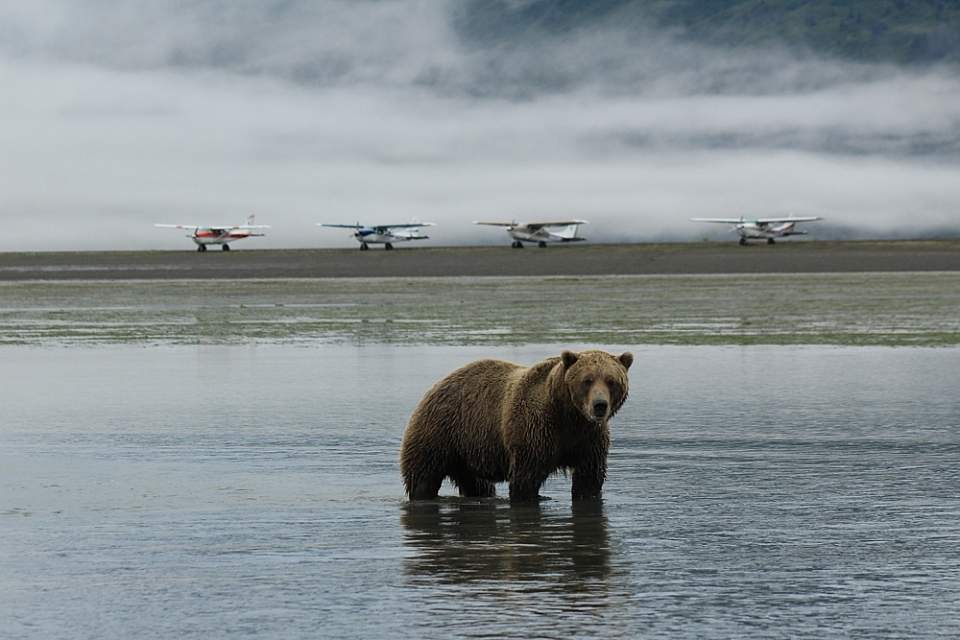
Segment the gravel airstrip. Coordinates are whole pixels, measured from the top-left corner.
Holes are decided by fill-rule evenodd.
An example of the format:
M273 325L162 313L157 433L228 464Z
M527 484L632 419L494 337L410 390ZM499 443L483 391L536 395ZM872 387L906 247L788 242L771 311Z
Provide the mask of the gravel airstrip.
M382 277L600 275L784 273L931 271L960 271L960 240L937 241L839 242L802 241L782 242L775 245L758 244L742 247L733 242L613 245L552 245L546 248L460 247L398 246L397 250L319 249L266 250L239 243L230 253L214 249L201 254L185 246L184 251L144 251L0 253L0 281L43 280L212 279Z

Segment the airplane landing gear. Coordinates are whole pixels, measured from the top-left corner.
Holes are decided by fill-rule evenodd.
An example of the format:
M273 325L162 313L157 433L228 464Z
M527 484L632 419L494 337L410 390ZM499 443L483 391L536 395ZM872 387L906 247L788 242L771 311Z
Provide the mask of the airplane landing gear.
M771 245L775 244L775 239L771 237L767 239L767 244Z
M742 246L748 245L747 244L746 238L742 237L739 240L739 244Z
M523 248L523 245L521 241L514 241L511 246L513 247L511 248Z
M207 249L206 245L200 244L197 247L197 251L199 252L203 252L207 251Z
M541 248L545 248L547 247L547 243L544 241L539 241L538 243L538 247Z
M222 251L227 252L225 251L230 251L230 248L228 244L223 244L222 247Z
M385 243L385 250L393 250L394 246L390 243Z
M362 242L359 249L364 251L369 249L368 243Z

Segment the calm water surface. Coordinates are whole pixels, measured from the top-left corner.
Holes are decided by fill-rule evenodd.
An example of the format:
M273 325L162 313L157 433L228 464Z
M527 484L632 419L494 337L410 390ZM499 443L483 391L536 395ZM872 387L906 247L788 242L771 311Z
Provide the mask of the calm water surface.
M635 351L631 396L616 422L604 503L573 506L566 477L549 480L540 507L512 507L502 499L477 501L448 496L434 503L408 504L403 497L396 456L406 418L424 391L439 377L474 358L493 356L529 363L560 352L561 346L449 347L260 345L253 347L5 347L0 355L0 636L11 638L403 637L952 638L960 635L960 404L957 388L960 349L809 347L639 347Z

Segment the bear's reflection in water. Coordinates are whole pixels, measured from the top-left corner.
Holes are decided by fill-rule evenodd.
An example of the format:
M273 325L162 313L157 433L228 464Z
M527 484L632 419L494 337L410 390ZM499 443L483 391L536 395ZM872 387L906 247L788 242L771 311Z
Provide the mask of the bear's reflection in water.
M571 507L546 509L536 504L511 506L506 500L494 499L468 500L452 498L428 502L412 502L405 505L402 516L406 546L415 553L405 561L408 574L446 583L499 580L542 582L541 588L568 592L601 591L610 573L610 547L603 505L600 501L574 502Z

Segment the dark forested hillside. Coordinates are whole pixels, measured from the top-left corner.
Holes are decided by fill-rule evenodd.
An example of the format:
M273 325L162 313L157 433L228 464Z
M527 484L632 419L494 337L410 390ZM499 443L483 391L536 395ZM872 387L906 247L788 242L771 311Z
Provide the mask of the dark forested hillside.
M467 37L482 39L490 37L506 42L521 34L558 34L596 26L615 24L627 30L671 30L681 38L723 47L751 47L777 45L828 56L867 62L889 62L907 64L927 64L941 62L960 62L960 0L567 0L471 0L460 7L457 24Z

